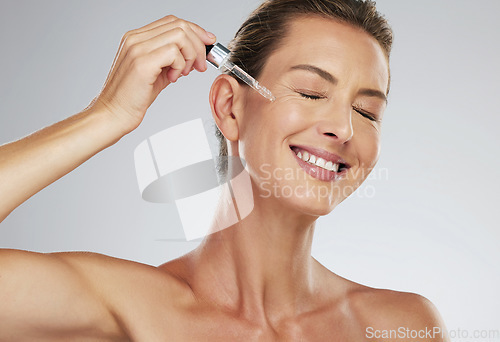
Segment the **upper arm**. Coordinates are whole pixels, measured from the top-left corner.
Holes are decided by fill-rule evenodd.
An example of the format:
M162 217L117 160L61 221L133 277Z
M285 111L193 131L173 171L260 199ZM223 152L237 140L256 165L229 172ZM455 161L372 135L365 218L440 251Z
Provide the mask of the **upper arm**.
M58 338L66 340L71 336L78 336L90 338L112 338L121 334L118 324L99 293L98 289L76 268L61 255L55 254L43 254L13 250L0 250L0 341L51 340Z

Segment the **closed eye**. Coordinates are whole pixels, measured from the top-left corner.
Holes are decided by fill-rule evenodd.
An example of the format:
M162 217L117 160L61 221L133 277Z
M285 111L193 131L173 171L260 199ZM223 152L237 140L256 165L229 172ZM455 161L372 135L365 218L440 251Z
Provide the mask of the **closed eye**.
M354 111L355 111L364 117L367 118L372 121L380 121L375 117L376 116L372 114L362 110L356 107L353 107Z
M297 91L301 96L307 99L316 100L318 100L326 98L326 96L319 94L304 93L302 92Z

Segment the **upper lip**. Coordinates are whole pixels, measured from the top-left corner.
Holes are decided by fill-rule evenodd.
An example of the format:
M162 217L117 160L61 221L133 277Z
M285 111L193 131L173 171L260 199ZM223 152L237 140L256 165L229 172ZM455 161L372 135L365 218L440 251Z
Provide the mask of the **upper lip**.
M350 166L343 158L335 154L322 149L309 146L299 145L290 145L290 147L293 151L295 147L296 148L307 151L307 152L323 159L326 161L330 161L335 164L344 164L344 167L349 168Z

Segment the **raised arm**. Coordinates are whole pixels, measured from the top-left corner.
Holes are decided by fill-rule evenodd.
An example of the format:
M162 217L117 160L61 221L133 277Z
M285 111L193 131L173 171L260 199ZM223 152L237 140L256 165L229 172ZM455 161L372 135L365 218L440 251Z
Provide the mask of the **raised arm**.
M187 75L194 69L201 71L206 71L205 52L205 45L214 43L215 37L196 25L170 15L139 29L128 32L123 37L112 67L102 91L85 110L65 120L43 129L20 140L0 146L0 222L4 220L14 209L43 188L70 172L95 154L115 143L141 123L148 108L162 90L183 75Z
M0 250L0 341L68 341L83 338L90 340L115 340L125 336L115 317L111 312L109 303L101 296L102 288L97 287L91 280L93 276L80 273L74 265L57 254L43 254L12 250Z
M0 146L0 222L27 199L72 170L100 151L115 143L141 123L148 108L162 90L183 75L187 75L193 70L206 71L205 45L215 43L215 37L196 25L172 16L168 16L139 29L130 31L124 35L112 67L101 92L85 110L65 120L43 129L23 139ZM0 249L0 341L121 340L125 336L117 318L121 314L109 301L122 302L128 298L115 299L118 293L116 284L129 284L128 271L124 272L120 263L112 263L107 260L58 254L44 254ZM134 291L126 290L127 296Z

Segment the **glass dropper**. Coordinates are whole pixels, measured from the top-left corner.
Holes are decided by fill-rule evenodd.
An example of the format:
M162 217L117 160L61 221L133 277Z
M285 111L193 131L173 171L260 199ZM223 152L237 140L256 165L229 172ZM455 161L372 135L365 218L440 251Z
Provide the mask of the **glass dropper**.
M230 51L220 43L215 44L206 46L207 57L207 61L211 64L218 69L223 71L227 70L254 89L271 102L275 101L275 97L268 89L263 86L251 76L238 66L233 63L229 60L230 55Z

